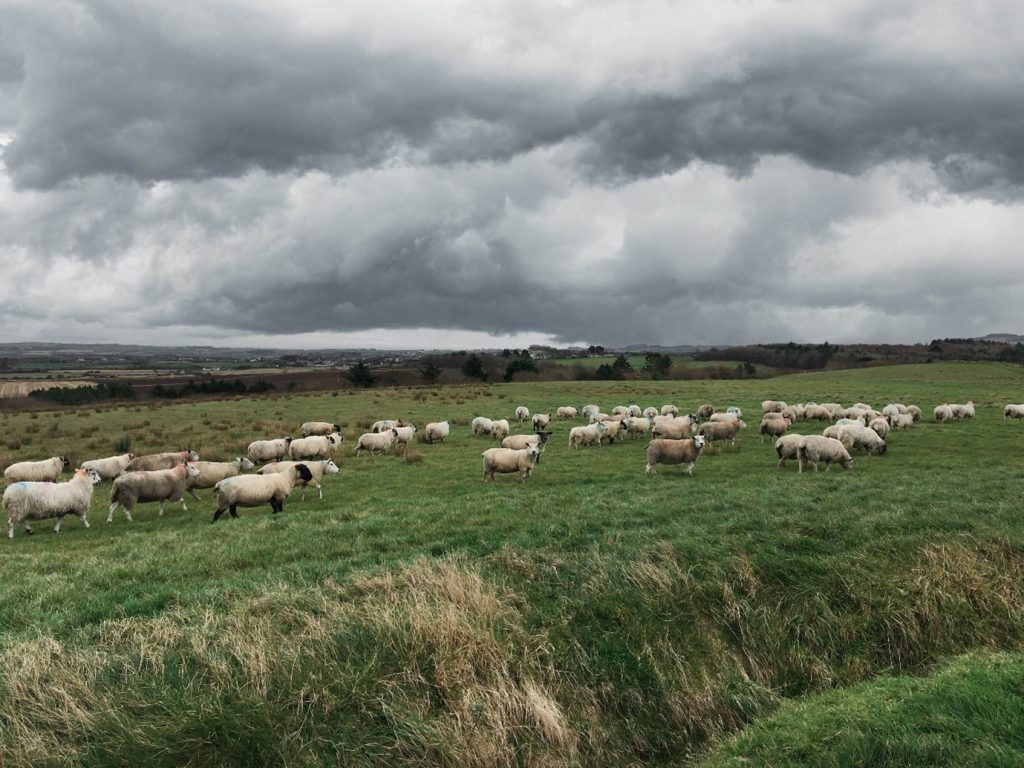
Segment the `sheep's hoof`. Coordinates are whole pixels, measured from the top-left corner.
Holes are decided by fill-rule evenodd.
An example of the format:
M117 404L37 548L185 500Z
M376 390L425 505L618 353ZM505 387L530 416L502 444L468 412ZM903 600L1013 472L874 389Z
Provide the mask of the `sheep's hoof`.
M26 529L25 530L26 534L30 535L34 535L34 530L30 528Z

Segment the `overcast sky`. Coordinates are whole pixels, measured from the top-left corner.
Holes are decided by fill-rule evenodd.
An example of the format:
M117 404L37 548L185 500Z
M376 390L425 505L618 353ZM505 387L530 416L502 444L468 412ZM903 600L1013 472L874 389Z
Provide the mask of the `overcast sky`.
M716 344L773 341L904 341L1024 330L1024 3L995 0L711 0L682 3L630 0L338 3L334 0L46 0L0 0L0 339L220 345L430 347L521 346L531 342L623 344Z

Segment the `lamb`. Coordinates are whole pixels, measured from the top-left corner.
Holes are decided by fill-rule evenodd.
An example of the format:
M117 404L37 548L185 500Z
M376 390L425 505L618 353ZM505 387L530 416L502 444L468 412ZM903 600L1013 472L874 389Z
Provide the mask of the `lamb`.
M296 482L310 483L313 474L305 463L297 463L284 471L261 475L246 475L224 479L215 485L214 489L218 495L218 507L212 518L215 523L225 511L230 511L232 518L237 518L237 507L256 507L269 502L275 514L283 510L283 504Z
M767 400L762 402L762 413L764 414L772 412L781 412L784 408L788 407L787 403L783 401L773 400Z
M2 504L8 515L8 537L13 539L15 524L20 522L28 535L34 534L28 521L58 518L53 531L58 534L64 515L76 514L86 528L90 526L86 516L90 506L94 487L102 479L94 469L78 468L69 482L60 483L41 481L18 481L7 487L3 495Z
M702 420L707 420L715 411L714 405L708 404L702 404L697 411L698 417Z
M487 417L478 416L473 418L471 423L472 429L474 435L488 435L490 434L493 421Z
M274 461L279 460L288 454L288 450L293 438L289 437L284 437L279 439L267 440L259 440L251 442L247 448L247 457L253 461Z
M862 449L869 453L884 455L888 449L884 440L874 431L861 425L849 425L840 428L839 440L849 452L858 449Z
M491 434L492 438L498 441L502 440L510 433L510 426L508 420L504 419L492 421Z
M673 404L666 404L661 407L660 415L673 417L678 416L679 411L677 407Z
M973 401L969 401L965 404L953 404L950 406L952 410L954 419L958 421L965 419L973 419L975 415L975 407Z
M448 420L441 422L432 422L427 424L424 430L424 439L426 443L431 444L438 442L442 442L449 436L450 428Z
M697 436L691 439L676 440L672 439L655 439L649 442L646 448L647 462L645 472L649 474L655 474L655 464L687 464L687 474L692 475L693 468L701 453L705 443L704 437Z
M160 501L159 516L163 514L165 500L181 501L183 511L188 512L184 496L191 480L199 476L200 470L191 464L183 463L172 469L129 471L114 479L111 489L107 523L112 522L113 514L119 504L123 507L127 521L133 522L131 514L135 503Z
M823 406L810 404L811 405L805 405L804 412L804 419L808 421L813 420L831 421L831 412Z
M546 429L550 421L550 415L546 413L542 414L535 414L532 419L532 426L535 431Z
M545 445L552 433L548 431L542 431L532 434L524 434L510 435L503 439L500 447L505 448L519 450L527 448L530 445L537 445L542 453Z
M784 467L786 460L798 458L798 451L799 445L804 436L799 434L788 434L778 438L775 442L775 450L779 460L778 465L779 469Z
M653 407L648 407L643 409L642 416L649 419L653 420L659 413L658 409Z
M832 464L837 463L845 469L853 469L853 460L843 443L836 439L813 435L807 435L802 437L798 447L799 472L802 472L806 464L813 464L816 473L820 462L826 463L826 471L830 470Z
M360 436L356 444L355 453L358 457L361 451L365 450L371 453L371 455L378 453L387 453L395 442L397 437L397 432L395 427L390 430L380 433L366 433Z
M67 457L55 456L45 460L20 462L15 463L7 467L4 472L4 478L10 483L22 481L33 482L55 482L63 471L70 463Z
M530 413L528 408L524 406L520 406L515 409L515 416L516 420L520 423L524 422L526 419L530 417Z
M777 438L785 434L789 428L791 423L788 418L763 418L759 430L762 443L765 437L773 438Z
M336 474L340 472L338 465L330 459L301 463L307 468L311 476L308 481L298 477L295 482L303 488L300 501L304 501L306 487L311 486L318 490L319 500L323 500L323 492L320 482L325 474ZM268 464L260 468L256 473L264 475L287 472L293 467L297 466L300 462L291 461L283 461Z
M624 422L628 434L635 438L639 436L646 437L652 426L650 419L642 417L631 417Z
M319 422L305 422L300 427L300 432L303 437L316 436L326 436L336 432L340 433L341 429L340 425L328 422L317 421Z
M652 429L652 437L656 439L662 438L667 439L682 439L689 438L694 423L687 416L682 418L670 419L659 418L655 420Z
M218 482L227 477L239 475L243 471L248 471L254 467L253 462L243 457L237 457L233 460L228 462L196 461L190 464L201 472L198 476L190 478L187 491L197 501L202 499L194 492L196 488L204 489L211 488Z
M1024 419L1024 404L1007 404L1004 409L1004 420L1009 419Z
M149 471L171 469L182 463L199 461L199 454L193 450L168 452L138 456L134 457L125 468L124 472Z
M598 422L585 426L575 427L570 430L569 441L569 446L578 449L581 445L588 445L597 444L599 448L601 444L601 435L608 427L602 422Z
M556 413L556 418L560 420L570 420L576 418L578 412L576 408L571 406L562 406L557 408Z
M414 439L415 432L417 431L415 425L411 424L405 426L393 428L395 433L396 444L402 445L406 445Z
M290 444L288 452L292 460L299 461L321 457L330 457L335 453L343 440L343 436L336 432L326 436L312 436L293 440Z
M704 436L708 441L729 440L735 445L735 438L739 430L745 428L746 424L741 420L734 420L722 422L705 422L699 427L698 434Z
M123 472L135 455L131 453L127 453L102 459L98 459L82 462L81 467L87 469L91 469L97 472L102 480L112 479Z
M948 403L942 405L936 406L933 412L934 420L941 423L953 420L953 411Z
M518 450L502 448L492 448L482 452L484 480L495 480L495 473L508 473L519 472L524 482L532 474L532 470L540 455L540 450L538 446L532 445L524 449Z
M876 432L878 436L884 440L890 428L889 421L883 417L878 417L871 420L868 426L870 429Z

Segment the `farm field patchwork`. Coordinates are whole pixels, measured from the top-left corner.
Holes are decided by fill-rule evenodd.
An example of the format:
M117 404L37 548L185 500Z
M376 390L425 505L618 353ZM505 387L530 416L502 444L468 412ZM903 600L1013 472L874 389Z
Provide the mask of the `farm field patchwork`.
M151 503L105 524L109 482L96 487L87 530L69 517L56 537L44 521L30 538L18 527L0 562L0 764L99 765L410 764L522 765L731 764L748 754L782 765L773 749L828 731L831 713L868 707L875 696L909 713L935 691L1019 690L1024 636L1024 526L1020 513L1024 424L1002 420L1003 404L1024 401L1024 370L998 363L882 367L747 381L565 382L392 389L0 415L0 463L65 454L77 461L119 453L196 448L204 459L231 459L253 439L298 433L298 424L311 418L342 423L341 473L324 480L324 501L294 493L278 516L264 506L212 524L213 500L168 505L162 518ZM482 480L480 453L494 441L470 435L471 417L510 418L519 404L536 413L585 404L741 406L749 425L732 445L705 452L688 478L683 467L665 466L646 476L643 439L571 451L567 423L560 423L531 479ZM853 470L798 474L794 462L779 470L771 441L759 441L760 401L916 402L925 412L924 423L890 437L887 456L857 456ZM379 418L452 422L452 436L442 445L411 444L404 455L353 457L355 438ZM905 723L863 717L833 754L820 750L821 764L842 764ZM998 729L1019 702L980 696L977 702L1001 714L972 725L978 740L990 736L1009 761L1024 759L1021 744ZM941 743L932 751L894 750L880 764L923 765L968 754ZM975 420L938 426L929 418L936 403L971 399L978 406ZM811 421L795 431L821 432Z

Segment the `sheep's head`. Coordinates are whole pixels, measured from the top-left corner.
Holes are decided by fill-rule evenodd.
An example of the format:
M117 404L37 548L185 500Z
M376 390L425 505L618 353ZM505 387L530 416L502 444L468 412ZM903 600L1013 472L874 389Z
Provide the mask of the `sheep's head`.
M199 455L197 451L190 449L187 452L187 457L188 461L199 461Z
M236 460L239 463L240 469L244 471L252 469L255 466L254 463L247 458L243 457L237 457Z
M323 466L325 474L336 474L340 472L340 469L336 463L332 460L328 460Z
M702 435L698 435L693 438L694 445L698 451L701 451L705 445L705 439Z
M187 477L198 477L201 473L200 469L192 464L188 463L184 464L185 468L185 472Z
M70 461L68 457L64 456L59 457L62 463L62 471L70 466Z

